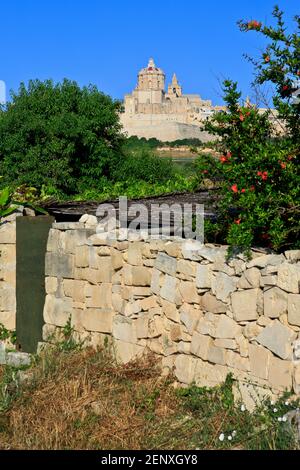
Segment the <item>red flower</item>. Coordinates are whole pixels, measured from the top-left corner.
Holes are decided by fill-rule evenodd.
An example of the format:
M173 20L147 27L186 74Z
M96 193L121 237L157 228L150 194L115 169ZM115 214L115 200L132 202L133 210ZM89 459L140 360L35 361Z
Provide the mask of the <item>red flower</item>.
M249 30L250 29L260 29L261 25L261 23L255 20L251 20L253 21L248 22L247 26Z
M265 62L269 62L270 61L270 57L268 56L265 57Z
M228 159L231 158L232 154L229 150L227 153L227 157Z
M286 163L282 162L280 162L280 165L282 169L285 169L286 167Z
M206 174L208 173L208 170L203 170L203 173Z
M234 223L239 225L241 221L241 219L236 219L238 220L234 220Z
M300 76L300 71L299 69L296 73L297 76Z
M238 188L237 184L234 184L231 188L231 189L234 193L238 193Z
M288 85L284 85L282 88L283 91L287 91L289 89Z
M265 170L265 172L258 171L257 174L257 176L261 176L262 180L266 180L268 178L268 174Z
M250 188L251 191L255 191L255 186L252 185Z
M222 163L226 163L228 161L227 158L228 157L222 156L220 158L220 162Z
M240 114L239 118L241 122L242 121L243 123L244 119L244 118L243 114Z
M245 193L246 190L243 188L241 191L241 193Z

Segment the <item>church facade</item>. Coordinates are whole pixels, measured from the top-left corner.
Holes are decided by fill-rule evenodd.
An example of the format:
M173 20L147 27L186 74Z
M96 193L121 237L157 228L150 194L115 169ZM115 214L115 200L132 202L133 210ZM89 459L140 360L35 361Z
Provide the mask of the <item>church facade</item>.
M144 137L149 138L154 137L162 141L170 141L187 138L197 138L203 141L211 140L211 136L203 131L203 122L215 112L226 108L219 106L212 106L211 100L203 100L199 95L193 94L184 94L175 74L173 75L172 82L165 88L166 76L162 69L158 68L152 59L150 59L147 67L142 69L138 75L138 82L135 89L132 93L125 96L124 103L124 111L121 115L121 122L126 133L130 136Z

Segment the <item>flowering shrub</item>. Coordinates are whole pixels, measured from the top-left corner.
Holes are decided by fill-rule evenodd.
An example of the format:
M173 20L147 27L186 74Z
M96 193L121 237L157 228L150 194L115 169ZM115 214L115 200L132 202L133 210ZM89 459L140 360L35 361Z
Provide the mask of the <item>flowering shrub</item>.
M292 99L292 83L300 68L299 60L300 42L298 34L286 34L281 12L276 7L273 13L277 21L277 28L269 28L258 22L240 23L240 28L246 31L254 29L273 41L256 64L257 69L256 80L259 84L270 80L275 86L273 101L279 116L283 121L286 129L284 136L276 136L269 119L269 112L261 112L252 105L240 106L241 93L237 90L237 84L227 79L224 83L224 98L228 111L216 114L206 125L206 130L222 138L220 145L222 153L219 161L212 157L199 161L199 171L202 177L207 177L219 182L221 195L218 205L218 221L214 224L209 223L208 234L227 242L232 247L244 250L253 245L266 246L278 250L300 246L299 238L300 188L299 156L300 152L300 104ZM296 18L299 30L300 21ZM282 42L286 47L281 48Z

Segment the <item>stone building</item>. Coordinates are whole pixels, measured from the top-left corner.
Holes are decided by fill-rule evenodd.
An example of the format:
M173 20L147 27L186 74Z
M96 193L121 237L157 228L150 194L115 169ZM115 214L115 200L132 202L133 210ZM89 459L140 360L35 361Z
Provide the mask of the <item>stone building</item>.
M121 121L125 130L129 136L134 135L148 138L155 137L160 140L165 141L169 141L186 138L198 138L204 141L211 140L208 134L203 131L203 121L214 112L225 108L212 106L211 100L203 100L199 95L193 94L183 94L182 88L177 79L176 74L173 75L172 81L168 86L166 91L165 83L166 79L165 73L155 65L154 60L150 59L147 67L142 69L138 75L138 82L135 89L132 93L125 96L124 103L124 111L121 115Z

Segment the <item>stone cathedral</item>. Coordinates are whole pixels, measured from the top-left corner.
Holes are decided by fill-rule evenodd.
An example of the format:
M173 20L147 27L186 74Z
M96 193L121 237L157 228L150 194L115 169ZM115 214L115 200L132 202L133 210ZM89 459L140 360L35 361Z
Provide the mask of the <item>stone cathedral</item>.
M213 113L224 108L220 106L212 106L211 100L203 100L199 95L193 94L184 94L175 74L173 76L172 81L168 86L166 91L165 84L166 76L162 69L158 68L155 64L153 59L150 59L147 67L142 69L138 75L138 82L135 89L132 93L125 96L124 103L124 111L121 115L121 119L125 132L130 136L134 135L149 138L154 137L162 141L170 141L187 138L198 138L204 141L212 139L203 130L203 122Z

